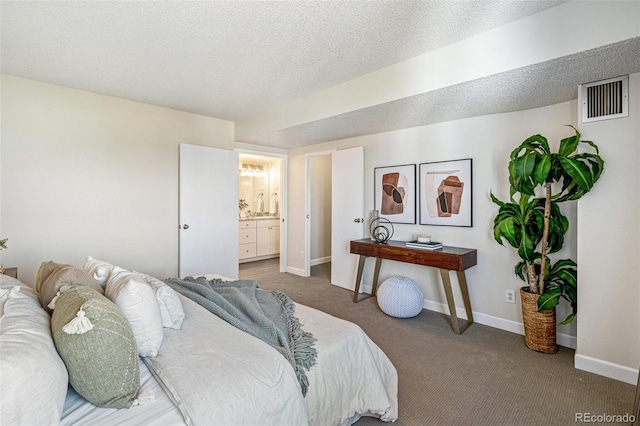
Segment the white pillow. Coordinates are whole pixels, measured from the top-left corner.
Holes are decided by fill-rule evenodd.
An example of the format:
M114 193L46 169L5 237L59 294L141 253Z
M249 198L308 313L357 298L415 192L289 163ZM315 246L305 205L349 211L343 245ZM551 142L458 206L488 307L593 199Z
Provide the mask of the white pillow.
M105 287L105 296L115 303L130 324L136 341L139 355L143 357L155 357L162 343L163 337L163 330L161 314L154 292L146 282L131 272L116 266L114 266Z
M0 304L2 308L0 315L0 374L2 381L0 388L0 417L2 424L21 425L33 425L57 423L61 417L68 386L68 372L54 345L50 328L50 315L43 310L33 289L13 278L0 274Z
M104 261L96 259L91 256L87 256L83 269L91 275L95 280L99 284L104 287L105 284L108 280L110 274L114 267L114 265Z
M175 329L180 329L185 316L181 301L174 290L166 284L158 279L143 273L134 271L134 273L141 277L144 281L148 283L154 291L157 299L161 314L163 327Z

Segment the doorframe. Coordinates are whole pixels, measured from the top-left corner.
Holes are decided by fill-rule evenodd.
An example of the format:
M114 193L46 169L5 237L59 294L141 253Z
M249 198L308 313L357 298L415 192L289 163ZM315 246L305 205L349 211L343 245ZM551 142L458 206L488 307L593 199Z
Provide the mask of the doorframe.
M287 259L288 253L287 235L288 225L287 217L288 207L288 155L266 151L253 150L241 148L234 148L234 151L240 154L245 154L276 158L280 158L282 161L281 165L280 190L279 211L280 209L280 242L279 265L279 272L286 272Z
M310 244L311 246L310 225L311 203L311 159L315 157L331 155L338 149L332 149L330 150L322 151L305 154L305 247L304 254L305 252L304 261L304 277L309 277L311 274Z

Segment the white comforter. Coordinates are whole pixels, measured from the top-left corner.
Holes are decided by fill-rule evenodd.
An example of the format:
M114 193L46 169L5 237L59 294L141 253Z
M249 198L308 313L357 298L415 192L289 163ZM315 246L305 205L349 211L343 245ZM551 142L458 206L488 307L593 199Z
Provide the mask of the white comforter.
M262 341L236 329L190 300L181 296L185 313L185 320L181 330L165 329L164 342L157 357L145 359L146 364L182 413L187 424L202 425L212 424L231 425L329 425L350 424L363 415L376 415L389 422L397 419L397 372L387 357L357 325L302 305L297 305L296 314L306 330L312 333L317 340L318 362L309 373L310 388L307 397L303 398L292 367L278 352Z
M296 304L296 314L306 330L312 333L317 340L318 363L308 374L310 385L305 401L310 425L330 425L351 424L363 415L374 415L386 421L395 421L398 417L397 394L397 371L386 355L364 332L359 326L306 306Z
M145 358L145 363L181 412L187 425L302 425L307 424L306 409L293 368L284 357L266 343L230 325L189 299L179 295L185 312L185 318L181 330L165 329L163 343L156 358Z

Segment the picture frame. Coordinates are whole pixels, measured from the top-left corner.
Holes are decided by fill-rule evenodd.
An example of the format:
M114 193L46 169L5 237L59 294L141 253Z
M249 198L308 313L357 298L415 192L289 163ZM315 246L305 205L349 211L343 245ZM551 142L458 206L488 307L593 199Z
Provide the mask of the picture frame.
M419 221L420 225L473 227L472 192L472 158L456 160L424 163L419 163L419 190L420 206Z
M416 224L416 218L417 203L416 196L416 164L408 164L404 165L378 167L374 168L374 209L379 212L379 217L388 219L391 223L406 224Z

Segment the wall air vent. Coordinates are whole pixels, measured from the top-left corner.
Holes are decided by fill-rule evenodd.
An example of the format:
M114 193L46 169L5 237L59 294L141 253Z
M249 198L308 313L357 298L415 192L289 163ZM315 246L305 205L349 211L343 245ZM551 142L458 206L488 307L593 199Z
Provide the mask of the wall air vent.
M623 76L610 79L584 84L582 86L582 121L587 122L610 119L619 118L628 116L628 76Z

